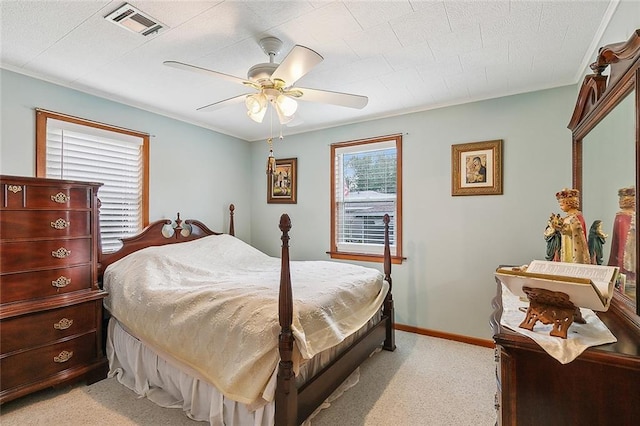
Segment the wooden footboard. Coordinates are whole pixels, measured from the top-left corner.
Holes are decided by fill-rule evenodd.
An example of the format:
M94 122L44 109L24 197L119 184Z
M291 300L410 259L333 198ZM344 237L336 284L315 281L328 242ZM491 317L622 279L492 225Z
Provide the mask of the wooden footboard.
M280 219L280 225L282 245L279 308L279 321L281 328L279 339L280 362L278 369L275 402L275 426L294 426L303 423L343 381L377 348L382 344L383 349L391 351L395 350L394 315L392 292L390 245L389 240L389 215L384 215L384 276L389 285L389 291L384 302L381 321L353 344L316 375L297 388L296 384L292 358L294 341L292 331L293 300L289 264L289 232L291 228L291 222L288 214L283 214Z

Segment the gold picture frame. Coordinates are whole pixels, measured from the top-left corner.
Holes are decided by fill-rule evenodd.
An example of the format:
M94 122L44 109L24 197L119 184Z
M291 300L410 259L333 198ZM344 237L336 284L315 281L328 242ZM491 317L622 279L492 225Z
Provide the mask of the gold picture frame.
M276 159L276 162L273 174L267 176L267 203L285 203L293 204L297 203L297 158L287 158L283 159Z
M487 141L452 145L452 196L473 195L499 195L503 193L502 158L502 140Z

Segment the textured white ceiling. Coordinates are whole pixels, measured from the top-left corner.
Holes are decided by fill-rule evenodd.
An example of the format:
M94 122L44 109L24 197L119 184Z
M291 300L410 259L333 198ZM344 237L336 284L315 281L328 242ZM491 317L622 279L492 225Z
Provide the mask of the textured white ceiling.
M182 120L250 141L268 138L271 132L268 117L259 125L248 118L243 103L210 112L198 112L195 108L248 92L245 87L231 82L162 65L164 60L176 60L244 78L250 66L269 60L257 43L263 36L276 36L284 42L278 63L295 44L305 45L323 55L324 60L296 84L300 86L369 96L369 104L362 110L299 101L298 116L304 123L283 128L284 135L405 113L576 83L595 54L594 49L618 2L606 0L536 1L507 0L269 1L132 1L128 3L169 26L155 36L144 37L109 23L103 18L125 2L119 1L0 1L0 67L15 71Z

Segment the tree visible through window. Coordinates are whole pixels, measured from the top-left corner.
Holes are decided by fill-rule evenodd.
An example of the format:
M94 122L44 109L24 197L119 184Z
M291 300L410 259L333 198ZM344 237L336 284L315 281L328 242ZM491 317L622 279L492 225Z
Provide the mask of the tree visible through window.
M36 130L36 162L37 176L52 178L96 182L103 183L98 192L98 197L101 201L100 214L100 227L102 248L104 252L116 250L120 245L120 239L137 234L148 222L148 135L141 133L37 109Z
M331 257L338 258L378 261L382 259L384 240L384 227L383 218L386 213L390 216L390 240L392 256L398 262L401 258L401 135L359 141L339 143L331 145L332 155L332 242Z

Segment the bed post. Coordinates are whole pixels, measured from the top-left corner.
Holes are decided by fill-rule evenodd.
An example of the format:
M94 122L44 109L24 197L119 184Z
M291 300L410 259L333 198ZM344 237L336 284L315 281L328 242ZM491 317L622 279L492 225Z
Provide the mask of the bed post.
M234 204L230 204L229 207L230 220L229 229L229 235L234 236L235 236L234 223L234 212L235 208Z
M394 351L396 347L395 342L395 333L394 304L392 295L391 262L389 235L389 230L390 216L386 213L383 218L384 226L384 278L389 284L389 290L384 302L383 315L387 316L386 337L382 348L389 351Z
M275 399L275 425L280 426L294 426L297 422L297 391L293 369L292 355L293 351L293 335L291 330L293 311L293 302L289 264L289 237L288 233L291 228L291 222L288 214L283 214L280 219L279 227L282 232L281 241L282 239L281 271L279 293L279 322L281 329L279 337L279 347L280 359L277 376L277 385Z

